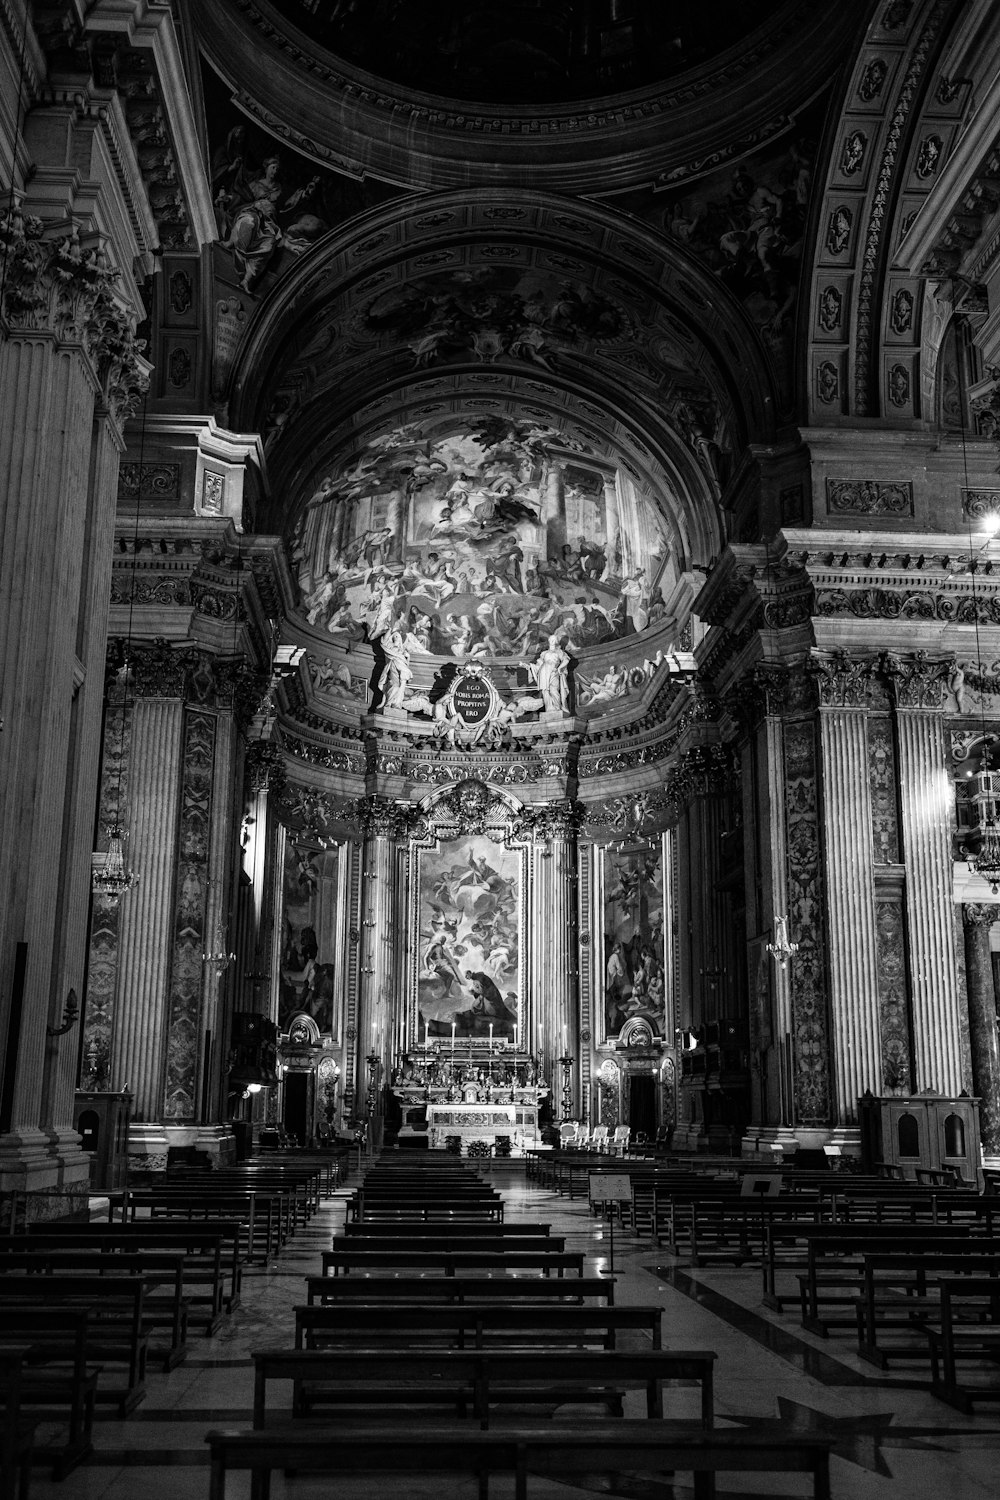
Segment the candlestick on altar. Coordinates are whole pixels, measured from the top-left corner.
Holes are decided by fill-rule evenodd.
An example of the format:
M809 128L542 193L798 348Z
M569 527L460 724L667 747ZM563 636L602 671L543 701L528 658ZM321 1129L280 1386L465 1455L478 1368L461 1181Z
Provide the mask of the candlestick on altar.
M454 1053L455 1044L456 1024L453 1020L451 1030L451 1049Z

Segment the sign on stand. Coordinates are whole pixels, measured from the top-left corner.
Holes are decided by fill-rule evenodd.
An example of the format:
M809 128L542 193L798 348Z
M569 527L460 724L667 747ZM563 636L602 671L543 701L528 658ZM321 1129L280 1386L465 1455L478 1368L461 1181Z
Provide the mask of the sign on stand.
M632 1201L632 1184L628 1173L612 1173L602 1172L589 1174L588 1185L588 1194L590 1203L612 1203L612 1209L609 1218L610 1233L609 1246L609 1268L607 1274L614 1276L614 1205Z

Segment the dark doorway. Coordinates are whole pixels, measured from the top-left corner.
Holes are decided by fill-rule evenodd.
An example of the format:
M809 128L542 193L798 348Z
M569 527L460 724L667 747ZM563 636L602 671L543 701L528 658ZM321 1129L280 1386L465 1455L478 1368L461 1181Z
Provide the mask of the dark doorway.
M629 1119L633 1141L641 1131L650 1140L655 1139L657 1127L656 1098L656 1082L652 1075L633 1075L630 1084Z
M307 1124L308 1086L309 1076L306 1072L290 1072L285 1074L284 1085L284 1127L286 1136L302 1145L308 1145Z

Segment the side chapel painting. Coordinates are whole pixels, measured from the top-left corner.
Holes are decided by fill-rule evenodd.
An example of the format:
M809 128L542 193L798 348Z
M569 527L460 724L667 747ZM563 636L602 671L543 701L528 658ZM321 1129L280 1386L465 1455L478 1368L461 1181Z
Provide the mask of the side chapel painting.
M677 577L667 536L656 507L626 472L581 449L580 439L528 422L486 416L435 430L419 423L393 428L372 439L337 471L324 477L298 518L291 539L301 610L307 623L345 645L398 632L408 657L534 659L554 637L569 651L643 632L664 618Z
M521 979L521 952L519 918L521 879L521 853L483 836L464 836L421 851L417 900L418 939L417 958L417 1027L420 1040L459 1038L489 1038L515 1040Z
M663 868L662 849L660 845L610 850L605 851L604 962L605 1038L617 1038L626 1024L635 1017L645 1020L658 1038L665 1034L665 1006Z
M333 885L336 867L336 851L319 851L296 845L290 839L286 842L282 888L282 936L278 1020L279 1031L286 1034L294 1018L301 1014L311 1016L322 1035L333 1031L335 966L330 960L334 934L329 930L333 912L326 913L323 891Z

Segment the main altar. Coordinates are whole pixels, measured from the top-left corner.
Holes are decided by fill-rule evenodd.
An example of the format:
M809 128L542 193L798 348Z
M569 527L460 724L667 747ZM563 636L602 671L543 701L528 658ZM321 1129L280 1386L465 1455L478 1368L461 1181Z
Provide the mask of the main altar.
M448 1149L450 1139L457 1140L460 1153L467 1156L471 1143L483 1143L501 1155L521 1156L540 1145L539 1112L550 1091L548 1086L538 1080L536 1064L531 1057L511 1049L485 1049L466 1043L460 1051L435 1047L416 1048L401 1058L392 1076L391 1090L401 1109L400 1142L425 1138L430 1149Z

